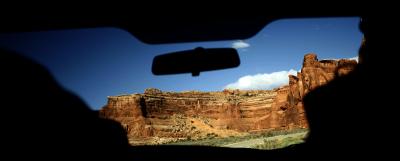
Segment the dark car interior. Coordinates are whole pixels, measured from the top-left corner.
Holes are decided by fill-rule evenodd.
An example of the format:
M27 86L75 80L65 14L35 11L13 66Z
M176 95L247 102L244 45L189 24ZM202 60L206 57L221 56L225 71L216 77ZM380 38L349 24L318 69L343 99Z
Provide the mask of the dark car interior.
M122 126L116 122L98 117L98 111L91 110L79 97L62 88L44 66L12 51L0 49L2 106L1 111L1 158L11 157L16 160L24 157L39 159L105 159L120 160L124 159L137 160L264 160L350 159L375 157L384 158L396 150L384 145L390 141L387 129L393 129L389 123L392 118L382 108L391 107L389 97L378 93L387 93L388 89L370 84L385 84L379 75L387 72L380 53L375 50L379 48L379 34L374 27L380 23L379 18L363 15L317 14L297 15L283 15L263 13L261 14L232 17L228 15L194 15L188 20L185 15L156 14L143 16L124 14L88 14L64 15L35 14L4 18L0 27L0 33L58 30L69 28L101 27L108 26L117 27L127 31L145 43L154 44L219 40L244 39L253 36L267 24L276 20L286 18L359 16L362 18L359 27L365 39L359 51L360 62L355 70L346 76L335 80L309 93L304 100L305 109L310 128L310 133L305 143L299 144L276 150L236 149L217 147L195 146L130 146ZM166 74L189 73L196 77L203 71L235 67L240 64L236 52L229 49L211 49L197 48L183 53L190 53L188 57L170 56L154 58L153 74ZM190 63L177 66L169 61L184 61L196 57L193 61L199 59L197 54L206 50L225 53L224 57L232 58L224 64L218 64L218 57L204 56L203 60L217 60L209 63ZM331 129L340 129L340 132L332 132Z

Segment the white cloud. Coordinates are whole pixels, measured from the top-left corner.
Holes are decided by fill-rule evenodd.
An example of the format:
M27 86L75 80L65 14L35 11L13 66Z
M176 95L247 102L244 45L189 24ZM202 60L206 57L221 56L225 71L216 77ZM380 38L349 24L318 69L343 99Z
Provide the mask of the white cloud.
M241 40L239 40L237 41L232 43L232 48L238 49L241 48L245 48L250 47L250 44L247 43Z
M243 76L244 77L239 78L236 82L228 84L223 88L227 89L239 89L243 90L256 89L271 89L286 85L290 82L289 81L288 75L297 75L297 71L292 69L288 71L281 71L277 72L260 74Z
M350 58L343 58L341 59L354 60L358 62L358 56ZM341 60L339 59L335 59L331 58L333 59L321 59L324 60Z
M348 58L346 59L353 60L354 60L358 62L358 56L350 58Z

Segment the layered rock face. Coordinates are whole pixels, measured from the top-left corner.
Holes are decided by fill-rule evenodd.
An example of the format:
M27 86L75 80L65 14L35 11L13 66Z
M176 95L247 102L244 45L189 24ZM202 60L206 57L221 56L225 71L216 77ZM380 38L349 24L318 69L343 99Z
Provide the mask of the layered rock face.
M316 54L311 53L304 55L303 66L300 73L299 71L296 76L289 75L289 91L287 97L287 104L289 108L288 114L291 115L290 118L294 119L293 122L299 122L300 124L307 125L302 101L305 95L312 90L327 83L336 77L344 76L353 70L357 66L357 61L353 60L344 59L336 60L324 60L318 61Z
M100 112L101 116L115 120L121 123L125 128L130 138L141 140L152 137L165 138L200 138L212 135L221 137L228 136L242 135L248 133L280 128L286 128L286 122L283 109L278 108L278 105L286 101L287 88L272 90L250 90L246 91L232 90L226 90L219 92L200 92L196 91L180 92L163 92L157 89L148 89L142 94L136 94L108 97L108 103Z
M255 132L261 132L278 129L306 128L307 124L302 103L302 98L311 90L326 83L337 76L345 75L353 69L357 63L355 61L343 60L326 60L318 61L315 54L307 54L304 58L302 71L295 76L289 76L289 85L272 90L226 90L218 92L201 92L197 91L179 92L164 92L155 88L146 89L143 94L138 94L115 96L108 97L108 104L102 108L100 112L101 117L112 119L121 123L127 132L132 144L140 144L149 143L154 144L171 141L171 139L184 138L196 139L210 136L219 137L242 135Z

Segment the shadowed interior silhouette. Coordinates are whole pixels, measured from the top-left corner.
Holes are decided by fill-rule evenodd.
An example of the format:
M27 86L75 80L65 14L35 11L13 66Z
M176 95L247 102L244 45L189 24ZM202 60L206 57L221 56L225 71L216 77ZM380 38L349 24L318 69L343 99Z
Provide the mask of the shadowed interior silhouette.
M3 99L1 123L2 129L1 136L4 155L21 152L22 155L13 156L13 158L26 155L38 156L46 158L51 154L56 154L67 157L76 157L77 154L85 154L82 156L89 156L102 158L107 156L112 158L120 156L122 157L129 144L119 123L109 120L102 119L98 117L98 112L90 110L80 98L62 88L54 79L46 69L40 65L15 53L3 50L0 50L1 54L1 72L3 75L1 82L2 95Z
M164 159L171 160L200 160L219 159L223 160L236 159L248 160L254 158L277 160L303 159L310 158L316 153L325 155L330 158L357 157L376 154L377 148L381 143L377 140L371 140L370 137L380 137L384 135L376 131L369 131L370 126L380 129L383 119L381 113L369 108L374 105L382 105L382 96L372 96L371 92L383 92L381 88L368 85L383 81L378 78L369 76L378 70L373 63L377 60L370 47L371 32L368 27L370 19L364 18L360 26L365 36L365 40L360 50L360 63L354 71L310 92L305 98L305 108L311 132L305 143L277 150L265 151L250 149L238 149L192 146L130 146L123 128L116 122L98 117L98 113L89 109L78 97L62 88L54 79L45 68L38 64L13 52L1 50L1 69L2 77L1 81L2 97L1 135L2 157L12 156L15 160L28 154L34 158L51 158L55 155L70 158L83 157L93 159L100 159L109 158L115 160L126 158L131 159L138 158L144 160ZM381 120L377 121L371 118L373 116ZM362 151L353 151L354 147ZM22 155L10 155L18 152Z

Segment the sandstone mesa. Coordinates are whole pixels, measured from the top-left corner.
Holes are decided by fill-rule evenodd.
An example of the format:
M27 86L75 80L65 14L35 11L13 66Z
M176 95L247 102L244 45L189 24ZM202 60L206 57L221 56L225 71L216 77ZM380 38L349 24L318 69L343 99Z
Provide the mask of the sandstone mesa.
M180 139L198 139L211 136L218 137L238 136L252 133L265 132L271 130L288 130L298 128L307 128L308 126L302 100L305 95L310 91L325 84L336 77L345 75L353 70L357 64L357 61L344 59L336 60L324 60L318 61L317 55L311 53L304 56L302 71L295 76L289 75L289 85L284 86L271 90L226 90L215 92L202 92L196 91L174 92L166 92L153 88L146 89L143 94L137 94L114 96L108 97L108 102L99 112L101 117L111 119L121 123L126 132L131 144L135 145L148 144L159 144Z

